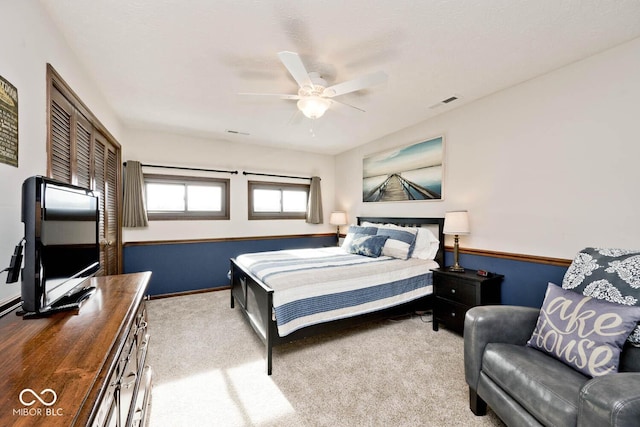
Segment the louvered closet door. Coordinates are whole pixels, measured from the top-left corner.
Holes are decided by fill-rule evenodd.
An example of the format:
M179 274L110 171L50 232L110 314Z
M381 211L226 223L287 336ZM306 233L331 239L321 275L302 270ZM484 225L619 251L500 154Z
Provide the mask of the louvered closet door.
M94 148L93 152L94 156L94 191L99 197L99 224L100 260L101 267L97 275L106 275L105 271L107 270L106 244L107 242L106 236L105 207L105 195L104 190L106 185L105 182L105 154L106 148L104 144L94 141Z
M118 224L120 202L118 196L119 183L118 179L119 151L101 135L97 133L94 140L95 148L94 152L95 158L95 189L100 192L101 211L100 216L101 265L105 275L118 274L120 269L119 264L118 249L120 245L119 229Z
M56 90L51 93L50 123L49 140L49 155L50 169L49 176L57 180L68 183L72 182L71 162L72 134L72 120L74 116L75 110L71 104Z
M72 176L73 184L86 188L91 188L92 167L91 160L92 146L91 142L93 128L88 120L76 111L75 120L75 146L71 153L75 153L75 162L71 163L75 165L75 172L72 166Z
M54 85L50 90L49 157L49 176L58 180L91 189L99 196L100 210L99 240L101 247L100 259L101 268L97 275L105 275L120 274L120 255L121 235L119 229L120 205L119 190L121 186L120 179L120 147L112 142L57 89Z

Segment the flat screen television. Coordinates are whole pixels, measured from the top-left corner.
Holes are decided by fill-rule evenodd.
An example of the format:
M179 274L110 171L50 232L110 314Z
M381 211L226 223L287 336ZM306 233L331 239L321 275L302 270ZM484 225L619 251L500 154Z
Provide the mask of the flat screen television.
M99 207L98 198L91 190L60 182L41 176L34 176L25 180L22 189L22 220L25 230L24 263L21 286L22 310L25 317L40 316L63 310L78 308L82 302L91 295L93 288L89 286L87 280L99 270L100 264L99 230Z

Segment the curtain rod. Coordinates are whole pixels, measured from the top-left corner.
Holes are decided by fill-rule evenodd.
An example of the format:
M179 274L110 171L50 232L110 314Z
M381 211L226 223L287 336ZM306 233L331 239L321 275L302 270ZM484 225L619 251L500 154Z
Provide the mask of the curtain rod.
M161 165L145 164L141 163L141 167L162 168L169 169L188 170L195 171L214 172L234 174L238 174L237 170L232 171L230 170L221 170L211 169L197 168L183 167L173 166ZM126 166L127 162L123 162L123 165Z
M304 179L309 180L313 179L310 177L292 176L284 175L270 174L251 172L243 171L243 175L254 175L259 176L276 177L283 178Z

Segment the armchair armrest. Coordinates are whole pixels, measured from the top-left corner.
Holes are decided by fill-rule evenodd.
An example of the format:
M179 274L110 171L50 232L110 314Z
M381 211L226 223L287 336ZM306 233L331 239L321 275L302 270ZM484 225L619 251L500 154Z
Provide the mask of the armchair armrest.
M466 381L472 390L476 391L485 348L488 343L507 343L519 345L525 345L535 328L540 309L528 307L500 305L492 306L478 306L471 309L466 313L464 329L464 360Z
M581 390L578 406L578 427L593 427L606 425L618 427L637 426L640 419L640 373L629 372L605 375L595 378L586 383Z

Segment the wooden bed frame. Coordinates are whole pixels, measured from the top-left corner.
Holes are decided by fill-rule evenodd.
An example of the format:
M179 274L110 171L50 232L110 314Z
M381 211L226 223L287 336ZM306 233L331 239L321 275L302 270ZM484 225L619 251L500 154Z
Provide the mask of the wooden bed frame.
M305 327L283 337L278 336L276 321L273 316L273 290L252 274L237 264L236 260L232 257L230 273L231 289L230 306L234 309L236 301L242 312L266 347L267 374L272 375L272 346L332 331L339 330L376 319L387 318L391 316L414 311L419 308L424 309L426 303L430 308L431 295L380 311ZM365 222L393 224L410 227L419 227L430 224L438 226L439 249L435 260L440 266L444 266L444 249L443 218L410 218L388 217L358 217L358 224Z

